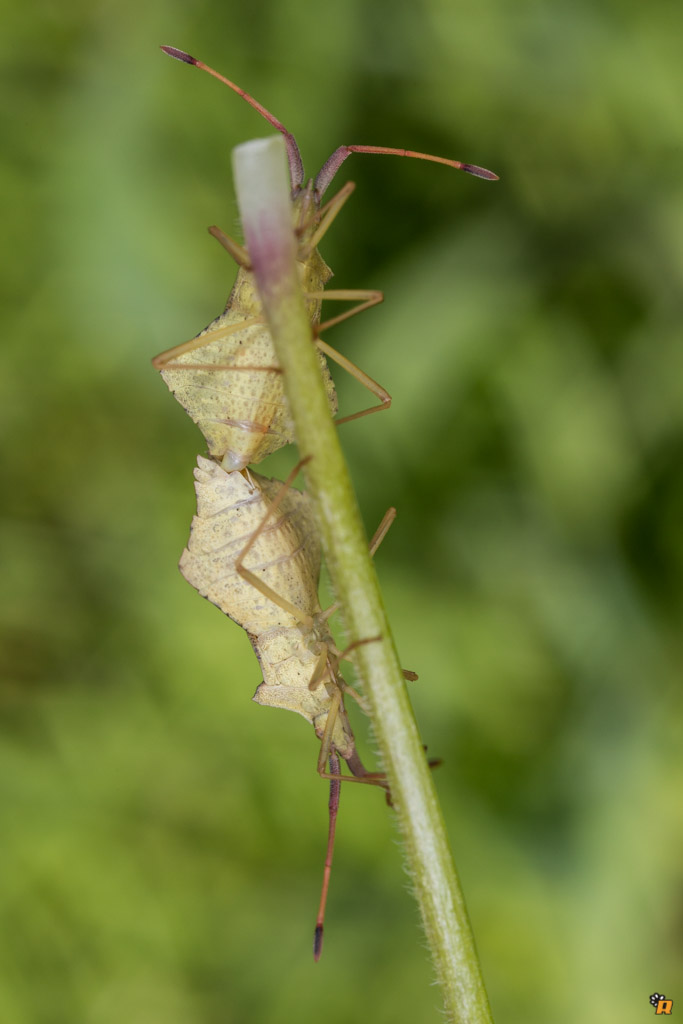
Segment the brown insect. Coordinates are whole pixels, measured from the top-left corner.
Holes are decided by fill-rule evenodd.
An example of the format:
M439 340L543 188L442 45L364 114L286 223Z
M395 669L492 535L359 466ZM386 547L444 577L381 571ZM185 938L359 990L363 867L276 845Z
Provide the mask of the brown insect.
M238 263L238 275L223 313L194 338L155 357L153 363L178 401L197 424L206 438L209 452L229 470L242 469L294 440L293 427L282 385L281 373L251 270L248 252L214 225L210 231ZM337 412L336 394L324 356L331 358L367 387L379 399L377 404L337 420L340 424L389 407L392 398L384 388L320 338L321 332L383 300L382 292L356 289L323 291L332 273L318 252L319 244L353 190L353 183L347 183L331 201L321 206L322 197L345 159L352 153L402 155L444 164L485 179L497 179L494 173L471 164L402 149L371 146L340 146L328 159L314 180L305 183L303 165L295 137L269 112L241 88L200 61L173 47L161 46L168 55L204 70L234 90L286 138L292 188L292 221L298 244L297 262L332 414ZM323 299L357 302L355 306L321 324L321 308Z
M326 760L333 749L345 760L356 780L380 782L362 766L342 699L348 688L339 674L338 664L342 653L334 645L327 622L331 611L321 612L317 591L321 560L320 542L308 494L250 471L226 471L214 461L199 456L195 477L197 507L188 544L180 560L180 571L188 582L246 631L261 666L263 679L253 698L259 704L293 710L311 722L322 745L317 768L324 777ZM389 526L384 522L381 536ZM374 538L373 551L380 542Z
M153 362L172 392L204 433L212 459L199 458L195 474L198 506L187 547L179 564L184 577L202 594L247 631L264 676L253 698L257 703L294 710L312 724L321 743L317 766L319 773L330 780L330 822L322 894L315 935L314 956L320 956L341 781L345 779L388 787L383 774L367 772L358 754L344 704L346 693L364 702L343 680L338 665L351 651L338 651L327 625L333 609L321 610L317 594L321 555L319 539L308 496L291 488L296 469L285 484L249 472L245 467L295 440L281 374L253 276L248 251L214 226L210 231L238 263L238 275L224 312L196 337L154 358ZM339 146L313 181L305 182L301 157L295 139L276 118L239 87L185 52L164 46L165 53L208 72L238 93L284 136L288 152L292 190L292 224L297 242L298 268L331 411L337 413L336 394L324 356L329 356L368 388L379 403L336 421L341 423L388 407L392 400L385 389L320 338L322 331L382 301L381 292L358 290L323 290L332 273L316 249L355 187L350 182L325 206L321 199L342 163L352 152L401 155L442 163L489 180L498 177L480 167L411 151L368 146ZM321 324L323 299L353 301L356 306ZM391 509L370 545L374 553L395 514ZM339 757L346 761L352 775L340 775Z
M346 685L339 671L339 661L350 652L340 652L333 643L327 622L334 608L322 612L317 595L321 558L320 543L309 496L289 486L299 465L284 484L247 470L228 472L212 460L199 456L195 477L197 507L188 544L180 559L180 570L188 582L246 631L261 666L263 679L252 698L259 704L292 710L311 722L321 743L317 766L320 775L330 779L330 823L322 896L315 933L314 954L317 961L322 949L324 908L329 884L340 783L343 779L386 786L385 776L364 769L344 706L344 693L349 692L362 704L362 699ZM396 510L388 510L370 546L374 553L393 520ZM340 776L339 755L346 761L352 775Z

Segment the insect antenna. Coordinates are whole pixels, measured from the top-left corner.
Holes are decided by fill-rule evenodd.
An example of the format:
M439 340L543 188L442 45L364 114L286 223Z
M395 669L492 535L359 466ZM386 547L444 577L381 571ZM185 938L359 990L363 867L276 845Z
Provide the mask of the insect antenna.
M331 753L329 757L329 765L331 778L330 783L328 839L320 904L315 928L313 953L315 962L319 961L322 952L324 916L329 886L334 847L336 824L340 798L341 784L338 777L341 773L339 759L337 753Z
M182 62L193 65L206 72L233 90L264 117L266 121L284 136L287 148L292 188L296 189L302 185L304 180L304 170L299 148L293 135L285 128L283 124L262 105L239 86L204 63L181 50L170 46L163 45L159 48L169 56Z
M405 149L374 146L352 145L339 147L328 159L318 174L315 180L315 190L319 197L323 195L342 164L352 153L360 153L408 157L443 164L487 180L498 180L499 176L493 172L477 165Z

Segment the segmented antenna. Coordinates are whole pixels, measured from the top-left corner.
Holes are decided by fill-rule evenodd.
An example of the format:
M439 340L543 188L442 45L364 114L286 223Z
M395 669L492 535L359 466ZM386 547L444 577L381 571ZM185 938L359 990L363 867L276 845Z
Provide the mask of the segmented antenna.
M486 180L498 180L499 176L485 168L473 164L405 149L375 146L353 145L339 147L324 164L315 180L315 191L320 198L329 186L342 164L353 153L359 153L408 157L446 165ZM304 184L304 169L299 149L294 137L278 119L243 89L201 61L176 48L165 45L160 48L168 55L182 62L193 65L208 73L238 94L257 111L285 138L289 160L292 189L297 189Z
M182 62L193 65L206 72L233 90L264 117L266 121L284 136L286 144L290 168L290 176L293 190L304 183L304 169L299 149L294 137L274 115L244 90L233 82L204 63L181 50L173 47L163 45L159 47L169 56Z
M323 166L315 180L315 188L318 195L322 196L331 182L344 161L353 153L361 153L383 155L392 155L420 159L431 162L443 164L487 180L499 180L499 176L492 172L477 165L405 149L374 146L353 145L338 147Z

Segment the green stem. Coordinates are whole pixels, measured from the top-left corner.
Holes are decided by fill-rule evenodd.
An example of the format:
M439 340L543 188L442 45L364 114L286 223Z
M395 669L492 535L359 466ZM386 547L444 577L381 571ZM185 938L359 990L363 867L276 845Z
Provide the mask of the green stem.
M334 590L343 607L350 643L376 636L382 639L357 647L355 659L371 709L374 729L390 784L398 823L405 845L406 859L444 998L447 1019L458 1024L489 1024L492 1020L473 937L430 770L427 765L383 603L350 477L330 414L296 268L285 149L281 136L242 144L232 152L237 195L247 245L284 380L302 458L310 457L306 470L307 485L318 511L323 548Z

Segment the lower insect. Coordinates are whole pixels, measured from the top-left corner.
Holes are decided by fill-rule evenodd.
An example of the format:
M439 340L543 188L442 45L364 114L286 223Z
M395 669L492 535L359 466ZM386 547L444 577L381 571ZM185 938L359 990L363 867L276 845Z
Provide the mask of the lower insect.
M204 596L245 629L259 661L264 678L252 698L259 704L295 711L312 724L321 743L318 765L319 774L330 779L330 826L321 904L316 929L314 956L317 961L322 948L323 918L331 865L340 784L343 778L386 786L383 775L368 772L362 764L344 706L346 686L337 668L342 654L334 645L317 593L321 557L319 540L308 496L286 484L248 471L227 472L215 462L199 456L195 476L197 507L188 544L179 562L182 575ZM338 757L343 757L353 775L341 776ZM387 530L384 524L372 544L376 545Z

